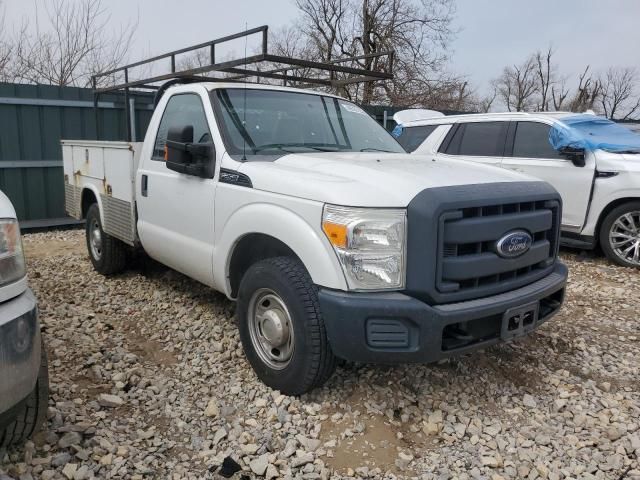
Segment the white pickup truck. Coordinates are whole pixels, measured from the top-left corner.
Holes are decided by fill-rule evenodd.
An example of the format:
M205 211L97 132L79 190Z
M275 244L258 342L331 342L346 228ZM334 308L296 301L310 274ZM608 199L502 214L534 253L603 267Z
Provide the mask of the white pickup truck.
M557 312L563 301L567 269L557 258L561 197L548 183L493 167L407 154L394 138L357 105L337 96L297 89L245 83L203 82L169 86L158 102L143 143L62 141L67 212L77 219L86 219L87 246L93 266L104 275L119 272L126 266L127 250L142 249L152 258L237 300L236 314L244 350L259 379L287 394L300 394L323 384L333 372L337 358L366 362L430 362L529 333Z

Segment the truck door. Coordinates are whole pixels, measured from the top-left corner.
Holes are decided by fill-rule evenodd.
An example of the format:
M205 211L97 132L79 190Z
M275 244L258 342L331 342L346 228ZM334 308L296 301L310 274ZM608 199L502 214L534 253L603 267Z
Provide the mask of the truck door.
M502 162L503 167L539 178L548 182L560 193L563 201L563 211L562 226L564 230L580 232L586 217L595 171L595 161L592 154L587 154L585 167L578 167L569 159L561 155L550 145L549 138L550 124L532 121L518 121L511 124L505 155Z
M213 284L212 262L214 235L214 210L215 180L169 170L165 164L164 150L168 131L171 127L193 126L193 143L211 143L213 122L213 112L207 99L196 93L174 93L167 101L159 123L151 122L136 177L136 197L138 209L138 229L141 242L146 252L154 259L208 285ZM155 139L149 136L153 128L157 128ZM162 108L162 101L157 108Z

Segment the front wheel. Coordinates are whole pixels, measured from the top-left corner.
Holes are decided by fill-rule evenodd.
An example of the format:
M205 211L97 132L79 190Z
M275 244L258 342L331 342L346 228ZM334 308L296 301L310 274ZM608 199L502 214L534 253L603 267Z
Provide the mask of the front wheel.
M624 204L615 208L605 217L600 230L600 243L604 252L609 259L621 266L640 268L640 202L637 201Z
M328 341L317 297L317 289L303 265L298 260L287 257L278 257L260 261L249 268L241 281L238 297L237 317L241 339L246 356L260 380L267 385L288 395L299 395L322 385L332 374L337 363Z
M86 218L86 239L88 252L95 270L104 275L108 275L118 273L123 270L126 264L126 249L124 244L119 240L104 232L101 222L98 204L93 203L88 210Z

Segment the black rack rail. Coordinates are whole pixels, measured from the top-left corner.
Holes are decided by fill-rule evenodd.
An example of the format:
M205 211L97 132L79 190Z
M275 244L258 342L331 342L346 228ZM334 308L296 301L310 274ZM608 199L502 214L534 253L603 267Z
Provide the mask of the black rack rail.
M127 138L131 142L131 113L129 105L130 89L143 89L156 91L156 103L169 84L199 81L214 82L218 81L231 82L246 81L250 78L280 80L285 87L288 82L296 82L297 86L304 87L315 86L332 87L338 89L350 84L385 80L394 78L391 72L394 52L388 51L339 59L328 62L321 62L272 54L268 53L268 25L255 28L156 56L91 76L94 93L94 104L97 108L99 94L110 92L124 92L127 129ZM250 36L261 33L262 41L260 53L228 61L216 62L216 46L226 42ZM141 79L130 80L129 76L132 69L150 64L168 58L170 62L170 72ZM208 63L195 68L176 69L176 56L206 48L209 49ZM386 60L389 71L385 72L364 69L356 62L366 59ZM112 85L98 87L99 79L111 76L118 78L124 78L124 82ZM225 78L202 76L212 71L227 74ZM266 70L260 70L260 65L268 64ZM164 81L165 85L153 85Z

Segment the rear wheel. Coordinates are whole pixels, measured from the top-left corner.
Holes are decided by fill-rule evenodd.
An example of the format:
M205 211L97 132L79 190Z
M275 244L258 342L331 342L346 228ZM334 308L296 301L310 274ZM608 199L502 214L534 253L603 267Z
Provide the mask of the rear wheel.
M613 209L605 218L600 229L600 243L603 250L607 257L614 262L622 266L640 268L640 202L629 202Z
M249 268L241 281L238 297L237 319L241 338L246 355L258 377L267 385L289 395L299 395L322 385L335 371L336 361L328 341L317 297L317 289L303 265L298 260L287 257L278 257L260 261Z
M22 442L29 438L41 427L45 420L48 403L49 383L47 358L44 343L42 343L41 354L41 362L39 374L34 390L30 393L26 400L15 412L11 412L13 420L3 428L0 428L0 449Z
M120 272L123 270L126 264L126 247L121 241L104 232L101 223L98 205L94 203L89 207L86 218L86 235L87 249L93 265L98 272L104 275L108 275Z

